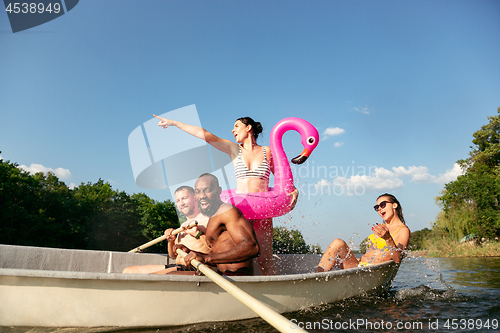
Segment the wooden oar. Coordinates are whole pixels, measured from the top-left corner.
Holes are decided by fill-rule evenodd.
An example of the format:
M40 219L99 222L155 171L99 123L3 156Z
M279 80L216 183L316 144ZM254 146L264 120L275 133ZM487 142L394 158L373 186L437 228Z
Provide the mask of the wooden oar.
M164 240L167 238L165 235L163 235L134 249L127 251L133 253L140 252L146 248L147 248ZM189 224L187 228L183 228L181 227L174 230L171 235L175 235L185 230L193 227L197 225L199 223L196 221L194 221Z
M249 308L275 328L281 332L293 333L300 332L308 332L298 327L292 328L291 322L286 318L278 313L267 305L251 296L211 269L194 258L190 263L215 283ZM180 249L177 249L177 254L183 258L188 254Z

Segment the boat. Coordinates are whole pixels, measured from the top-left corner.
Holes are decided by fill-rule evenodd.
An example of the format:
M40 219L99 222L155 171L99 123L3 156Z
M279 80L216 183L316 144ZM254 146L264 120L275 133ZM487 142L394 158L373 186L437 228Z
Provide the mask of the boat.
M130 274L121 274L124 268L131 265L154 264L167 265L173 262L167 255L156 254L79 250L6 245L0 245L0 325L6 327L156 327L178 326L206 322L242 320L257 317L257 315L205 276ZM274 259L279 275L269 276L226 277L232 283L279 313L286 313L343 300L348 298L382 291L388 288L396 275L399 265L391 261L371 266L317 273L313 272L320 259L320 255L308 254L304 255L277 255Z

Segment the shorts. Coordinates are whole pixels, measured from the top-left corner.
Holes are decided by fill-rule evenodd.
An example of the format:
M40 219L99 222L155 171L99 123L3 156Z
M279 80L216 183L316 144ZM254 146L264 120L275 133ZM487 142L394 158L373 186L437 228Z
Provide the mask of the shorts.
M251 268L247 267L242 267L234 271L227 270L223 272L218 271L219 274L223 276L249 276L253 275Z
M172 267L176 267L177 269L175 270L180 271L197 271L197 269L196 268L192 266L188 266L177 264L168 264L170 265L165 265L165 269L172 268Z

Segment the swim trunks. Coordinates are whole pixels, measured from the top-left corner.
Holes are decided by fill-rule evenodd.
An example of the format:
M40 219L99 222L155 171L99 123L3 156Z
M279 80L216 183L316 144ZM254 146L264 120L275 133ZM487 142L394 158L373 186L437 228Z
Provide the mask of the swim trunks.
M165 265L165 269L171 268L174 267L178 268L175 270L180 271L197 271L197 269L195 267L191 266L186 266L178 264L168 264L170 265Z
M225 276L248 276L253 275L251 269L248 267L242 267L234 271L227 270L222 273L219 270L218 272L220 275Z

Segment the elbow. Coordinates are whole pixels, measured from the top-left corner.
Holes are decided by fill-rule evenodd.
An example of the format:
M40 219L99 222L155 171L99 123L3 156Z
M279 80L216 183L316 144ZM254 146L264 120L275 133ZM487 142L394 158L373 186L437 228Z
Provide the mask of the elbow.
M401 261L402 257L402 253L398 251L398 253L391 258L395 263L399 264Z
M254 258L259 256L260 254L260 247L258 243L256 242L255 242L251 252L252 253L252 257L250 258Z

